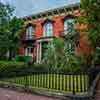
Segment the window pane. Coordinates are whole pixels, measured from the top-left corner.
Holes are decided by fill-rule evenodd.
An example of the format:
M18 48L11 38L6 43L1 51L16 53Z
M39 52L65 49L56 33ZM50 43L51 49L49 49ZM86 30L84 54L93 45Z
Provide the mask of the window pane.
M31 26L29 26L26 30L26 38L28 39L32 39L33 37L34 28Z
M33 48L31 47L27 47L25 50L25 55L30 56L34 55L33 54Z
M44 26L44 36L52 36L52 32L53 26L52 28L52 23L46 23Z
M64 31L67 32L68 32L69 28L73 27L74 23L74 19L67 19L66 21L65 19L64 26Z

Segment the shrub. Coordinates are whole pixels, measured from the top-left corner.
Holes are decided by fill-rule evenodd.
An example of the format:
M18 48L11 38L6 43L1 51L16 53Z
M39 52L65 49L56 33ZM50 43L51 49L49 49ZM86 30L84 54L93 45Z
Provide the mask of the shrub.
M16 57L16 61L20 61L27 62L31 62L32 60L32 56L29 56L19 55L17 56Z
M0 61L0 77L10 77L21 76L26 75L33 74L33 72L41 72L49 70L48 69L48 67L44 64L32 64L34 63L30 64L24 62L10 61Z
M0 61L0 76L3 77L15 76L19 73L16 72L20 71L21 73L21 70L26 68L27 67L25 63L23 62L9 61Z
M34 70L36 71L45 72L43 71L48 71L49 70L49 66L48 68L47 64L41 63L42 64L34 63L33 67L34 65Z

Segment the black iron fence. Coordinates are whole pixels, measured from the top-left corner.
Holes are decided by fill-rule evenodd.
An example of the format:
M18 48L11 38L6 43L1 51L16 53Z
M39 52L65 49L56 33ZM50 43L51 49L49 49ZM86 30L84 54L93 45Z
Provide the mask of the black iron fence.
M36 88L41 89L47 89L49 91L64 92L69 92L73 94L82 93L87 93L87 92L89 85L89 78L88 74L84 73L79 73L75 74L71 73L67 73L51 72L33 72L33 74L31 75L16 77L1 79L0 82L4 82L2 83L6 82L8 84L22 85L21 86Z

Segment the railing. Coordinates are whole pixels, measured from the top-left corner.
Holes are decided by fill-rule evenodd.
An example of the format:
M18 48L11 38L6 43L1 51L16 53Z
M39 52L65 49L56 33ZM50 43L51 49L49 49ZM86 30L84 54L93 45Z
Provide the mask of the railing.
M64 92L64 93L68 92L73 94L82 93L87 93L87 91L89 86L88 82L89 84L89 78L87 74L86 73L76 74L69 74L54 72L33 72L33 74L31 75L18 77L3 79L0 81L1 83L5 83L5 82L9 84L22 85L20 86L29 87L41 89L44 89L52 91L60 92Z
M25 40L33 40L34 39L34 35L26 35L25 38Z
M63 30L65 31L60 31L59 33L61 37L71 38L74 37L78 36L78 33L73 32L75 33L71 33L67 30Z

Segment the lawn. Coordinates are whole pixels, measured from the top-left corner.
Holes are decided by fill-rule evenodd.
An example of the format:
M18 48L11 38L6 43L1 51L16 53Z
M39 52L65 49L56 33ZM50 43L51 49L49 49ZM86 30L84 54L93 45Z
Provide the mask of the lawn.
M89 80L87 75L71 75L55 74L46 74L48 73L44 74L40 73L41 74L35 74L27 76L17 77L5 79L2 79L0 82L7 82L9 84L13 84L25 86L29 86L33 88L44 89L51 90L49 91L64 92L69 92L82 93L86 93L88 88L88 82L89 84L88 80Z

